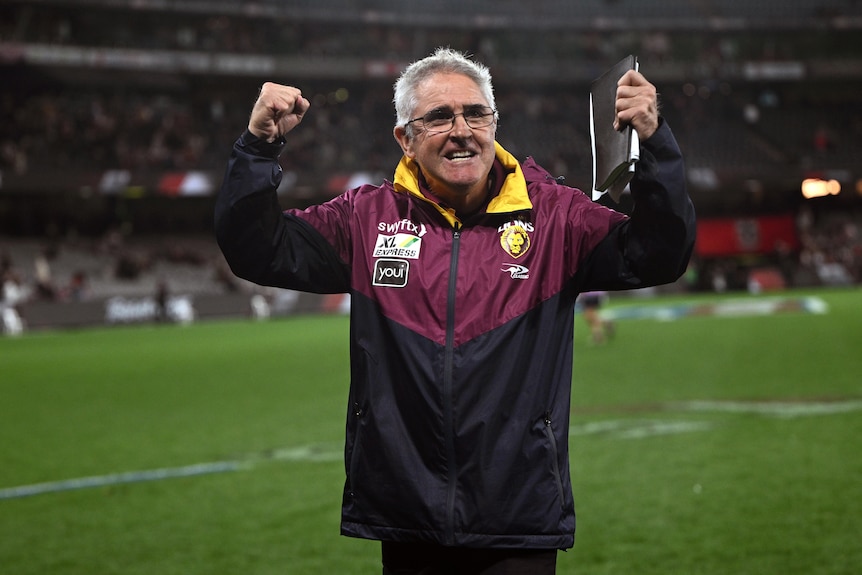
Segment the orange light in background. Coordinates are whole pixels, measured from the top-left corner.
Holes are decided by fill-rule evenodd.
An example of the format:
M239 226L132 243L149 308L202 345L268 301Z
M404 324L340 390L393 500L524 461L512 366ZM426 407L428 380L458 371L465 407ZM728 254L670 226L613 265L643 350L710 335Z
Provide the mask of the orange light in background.
M802 194L806 199L810 199L830 195L836 195L840 193L841 189L840 183L836 180L824 180L816 178L810 178L803 180L801 188Z

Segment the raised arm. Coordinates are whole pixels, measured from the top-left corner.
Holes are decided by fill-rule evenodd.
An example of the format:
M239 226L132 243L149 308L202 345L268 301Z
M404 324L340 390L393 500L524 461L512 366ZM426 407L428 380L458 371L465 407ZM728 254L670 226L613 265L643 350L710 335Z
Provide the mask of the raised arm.
M616 100L617 126L629 123L636 129L641 140L641 153L630 188L635 203L631 217L617 226L596 247L578 274L577 283L580 291L595 289L629 289L671 283L684 274L693 249L696 232L696 224L694 208L686 189L686 177L683 156L669 127L659 115L656 88L639 72L629 71L619 81Z
M278 158L285 145L284 136L298 125L309 108L309 104L297 88L271 83L265 83L251 113L248 128L235 142L216 203L214 224L217 241L232 271L238 276L255 283L312 292L329 293L343 292L349 290L349 272L347 264L339 257L331 242L296 211L284 212L278 202L276 191L281 181L282 173ZM328 209L332 229L341 229L338 209Z

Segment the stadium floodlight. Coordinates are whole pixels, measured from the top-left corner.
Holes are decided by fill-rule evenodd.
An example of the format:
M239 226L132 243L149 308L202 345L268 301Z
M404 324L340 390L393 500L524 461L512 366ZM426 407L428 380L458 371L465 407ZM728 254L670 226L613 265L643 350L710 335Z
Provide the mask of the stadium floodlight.
M824 180L817 178L809 178L802 181L801 189L802 194L806 199L810 199L830 195L838 195L841 190L841 185L836 179Z

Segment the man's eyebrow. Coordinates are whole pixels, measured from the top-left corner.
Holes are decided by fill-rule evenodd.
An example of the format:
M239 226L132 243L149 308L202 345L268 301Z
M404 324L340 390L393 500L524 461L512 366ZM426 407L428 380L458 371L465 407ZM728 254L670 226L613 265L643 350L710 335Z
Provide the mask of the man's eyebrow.
M446 104L437 106L430 109L425 113L438 112L453 112L454 110L452 106ZM463 110L472 110L489 108L491 107L487 105L482 103L473 103L469 104L464 104L462 107Z

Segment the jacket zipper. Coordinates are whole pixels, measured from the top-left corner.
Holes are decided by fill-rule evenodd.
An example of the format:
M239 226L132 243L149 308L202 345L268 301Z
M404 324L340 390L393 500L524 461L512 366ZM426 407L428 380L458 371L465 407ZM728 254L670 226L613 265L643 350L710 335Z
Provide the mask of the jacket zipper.
M550 410L544 415L544 430L550 444L551 449L552 471L560 501L560 506L564 506L564 495L562 481L558 459L558 448L552 425Z
M447 303L446 336L444 355L443 390L443 407L446 444L447 470L446 535L447 544L454 545L456 480L456 470L454 436L453 391L453 380L455 308L456 283L461 232L458 225L453 232L453 240L450 263Z

